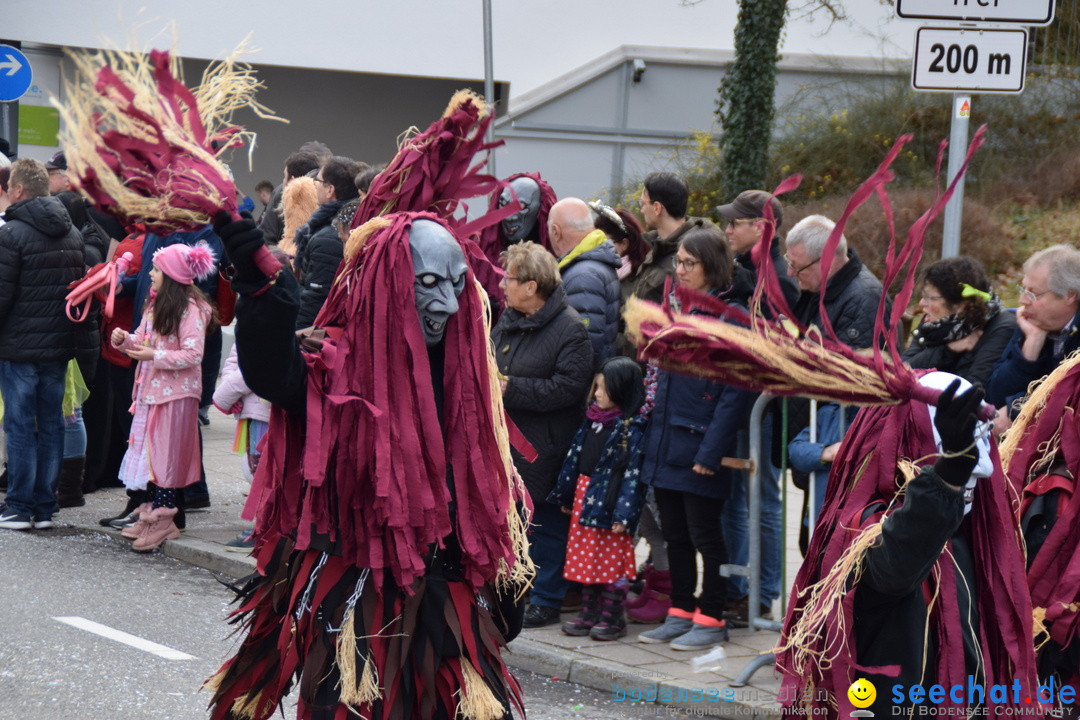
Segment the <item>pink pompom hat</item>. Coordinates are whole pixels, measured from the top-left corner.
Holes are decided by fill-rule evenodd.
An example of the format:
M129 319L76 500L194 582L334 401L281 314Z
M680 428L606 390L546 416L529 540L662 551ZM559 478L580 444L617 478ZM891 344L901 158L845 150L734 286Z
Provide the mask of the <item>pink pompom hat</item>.
M180 284L191 285L197 279L204 279L214 272L216 265L216 258L204 242L193 246L178 244L171 245L156 251L153 257L153 264L165 274Z

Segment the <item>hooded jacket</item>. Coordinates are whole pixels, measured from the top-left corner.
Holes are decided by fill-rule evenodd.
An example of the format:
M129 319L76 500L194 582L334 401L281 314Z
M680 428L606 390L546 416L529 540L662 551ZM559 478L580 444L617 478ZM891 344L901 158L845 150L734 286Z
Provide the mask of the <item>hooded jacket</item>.
M96 329L89 325L90 332L68 319L65 312L65 300L69 284L82 278L85 271L82 234L73 226L61 200L45 195L10 205L5 215L6 222L0 229L0 359L26 363L69 361L81 343L92 335L96 341Z
M503 398L507 413L539 455L534 462L528 463L514 450L515 463L534 502L544 502L555 483L573 438L584 417L586 397L592 377L592 349L587 332L577 312L568 305L564 289L560 284L540 310L529 317L510 307L503 313L491 334L499 372L508 378Z
M602 362L614 355L621 301L620 285L617 275L620 260L613 244L601 230L595 230L583 238L576 247L559 260L559 265L568 304L577 311L588 332L593 347L593 370L597 370Z

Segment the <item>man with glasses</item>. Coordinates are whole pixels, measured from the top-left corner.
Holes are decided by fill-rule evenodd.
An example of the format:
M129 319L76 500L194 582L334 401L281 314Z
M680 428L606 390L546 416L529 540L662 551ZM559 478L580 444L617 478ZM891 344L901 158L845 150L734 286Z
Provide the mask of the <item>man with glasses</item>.
M788 265L788 274L796 280L801 292L793 310L796 318L805 326L821 326L819 298L824 294L825 313L839 340L855 349L872 347L876 311L883 292L882 284L863 264L854 250L849 248L845 237L841 236L827 276L823 277L821 266L822 254L836 223L821 215L811 215L799 222L787 235L785 260Z
M344 247L332 222L344 204L360 195L353 178L361 171L361 164L354 160L340 156L332 156L323 163L314 179L317 199L321 205L307 222L309 240L298 258L301 269L302 284L300 308L297 318L297 330L311 326L325 301L344 255Z
M800 292L793 278L788 276L786 263L782 258L778 233L783 221L783 209L779 200L764 190L748 190L741 193L730 203L716 207L717 214L725 223L725 233L735 259L737 273L750 278L748 283L733 282L733 290L749 307L758 271L751 252L760 241L770 223L774 231L769 251L776 275L789 307L793 307ZM771 619L772 604L781 594L781 567L784 545L780 463L781 459L780 428L776 424L780 415L780 405L774 402L769 405L762 420L761 449L771 461L764 464L761 479L761 606L758 611L759 618ZM744 565L748 562L748 537L749 525L746 477L743 473L738 482L733 483L732 497L724 506L722 517L725 539L732 563ZM728 579L728 597L737 598L724 618L735 627L744 627L749 623L748 590L746 578L734 576ZM740 456L749 455L748 436L740 439ZM772 317L768 309L761 308L765 317ZM766 218L766 205L770 208L770 218Z
M1009 426L1017 411L1014 402L1025 395L1029 383L1051 373L1066 356L1080 347L1080 251L1066 245L1057 245L1033 254L1023 265L1024 273L1019 291L1019 308L1016 313L1017 327L987 385L987 402L1002 408L994 428L1001 433Z
M682 236L691 228L712 224L709 220L687 216L689 189L684 179L674 173L654 172L645 178L639 200L639 207L648 232L644 236L651 249L639 269L633 296L658 303L662 302L663 289L666 279L674 275L673 259Z
M751 274L756 283L757 268L753 260L751 251L759 242L766 228L771 222L774 232L769 251L776 274L789 307L793 307L799 295L799 289L793 278L788 275L786 262L782 258L779 239L779 233L783 220L783 209L779 200L764 190L748 190L739 194L731 203L716 207L716 212L725 223L725 232L736 262ZM765 205L771 207L771 220L765 218Z

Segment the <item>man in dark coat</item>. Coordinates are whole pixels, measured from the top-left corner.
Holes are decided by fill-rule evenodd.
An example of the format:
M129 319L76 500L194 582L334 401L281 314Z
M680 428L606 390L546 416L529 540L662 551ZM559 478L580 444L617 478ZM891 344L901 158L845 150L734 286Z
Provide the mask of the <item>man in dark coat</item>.
M822 326L819 308L819 296L824 291L826 316L840 341L855 349L872 347L873 332L877 307L883 291L882 284L862 263L854 251L848 248L846 238L841 237L826 280L822 279L819 267L825 247L835 223L824 216L813 215L805 218L792 228L786 239L786 257L789 275L795 278L801 291L793 310L797 319L806 326Z
M297 319L297 330L312 326L328 294L344 255L344 246L332 221L344 204L360 195L353 180L361 170L361 165L350 158L335 156L327 160L320 169L315 179L316 193L320 206L313 214L307 224L310 239L299 256L299 264L302 269L302 284L300 310Z
M605 360L614 355L621 302L620 286L617 275L620 259L613 244L602 230L595 229L593 213L586 203L578 198L565 198L552 206L548 219L549 236L552 248L559 261L558 267L562 277L568 303L577 311L586 327L593 347L593 368L596 372Z
M49 179L45 167L39 161L23 158L13 164L7 189L12 203L5 213L6 222L0 229L0 388L5 404L4 428L7 441L8 463L8 490L5 504L0 511L0 528L19 530L50 528L57 505L54 495L62 455L64 435L62 408L67 362L75 356L78 327L65 316L65 299L68 285L84 276L83 238L59 200L49 196Z
M725 221L725 233L736 263L736 279L731 294L749 307L757 280L757 270L752 251L759 243L767 227L771 224L774 230L769 249L773 269L788 306L793 308L799 296L799 287L789 274L780 249L779 231L783 222L783 209L779 200L764 190L747 190L736 196L732 202L715 208L719 218ZM777 431L781 411L779 402L772 402L762 418L760 444L764 457L770 457L761 476L761 605L758 616L771 619L771 605L781 594L781 570L784 530L780 470L773 456L778 455L781 433ZM722 520L731 561L736 564L747 564L749 554L747 480L743 472L734 479L731 501L725 504ZM734 600L732 613L727 617L736 626L749 623L748 590L746 577L728 578L729 596ZM761 309L766 318L772 318L769 309L763 305ZM766 205L770 208L770 217L766 218ZM741 273L747 280L738 282ZM747 453L740 449L739 457Z
M681 238L690 228L713 224L709 220L687 216L689 189L684 179L672 173L656 172L645 177L639 201L640 210L649 231L644 236L651 249L638 271L634 292L635 297L661 304L665 281L674 275L673 260Z
M1057 245L1036 253L1025 262L1021 293L1019 299L1020 307L1016 313L1016 329L987 384L987 402L1005 410L999 414L995 429L1000 433L1007 429L1017 412L1013 405L1016 400L1024 396L1030 383L1052 372L1066 356L1080 347L1080 251L1065 245Z
M309 172L318 168L320 163L318 154L302 149L289 155L286 159L283 174L283 182L273 190L267 210L263 214L260 220L259 227L262 231L267 243L276 244L281 241L284 231L284 220L282 208L282 197L284 189L293 179L302 177Z
M753 260L751 251L761 239L767 224L772 223L774 232L769 251L777 278L789 307L795 307L799 294L799 286L787 272L787 265L783 258L780 247L779 233L783 220L783 209L780 201L764 190L748 190L741 193L729 204L717 206L716 212L725 222L725 232L737 264L752 274L751 293L757 278L757 268ZM767 204L771 209L771 221L766 219L764 209ZM743 299L749 305L750 297Z

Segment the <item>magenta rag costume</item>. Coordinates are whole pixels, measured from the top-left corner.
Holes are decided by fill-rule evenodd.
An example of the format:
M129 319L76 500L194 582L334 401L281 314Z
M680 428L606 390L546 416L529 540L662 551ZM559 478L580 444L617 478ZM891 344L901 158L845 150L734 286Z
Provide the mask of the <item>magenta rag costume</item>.
M273 403L270 427L248 504L257 508L254 555L258 571L242 589L235 615L242 641L233 656L209 682L212 720L271 718L296 684L296 717L308 720L385 719L500 720L521 707L520 688L501 658L502 648L521 625L516 597L531 574L523 520L528 495L514 469L486 323L487 300L469 263L480 253L451 218L458 198L493 179L479 175L472 154L484 148L482 107L475 97L455 98L443 119L404 145L361 204L337 279L315 323L326 337L300 351L292 325L296 310L287 273L273 280L254 269L251 254L263 241L251 221L224 224L218 229L236 270L234 285L239 291L237 341L239 363L250 388Z

